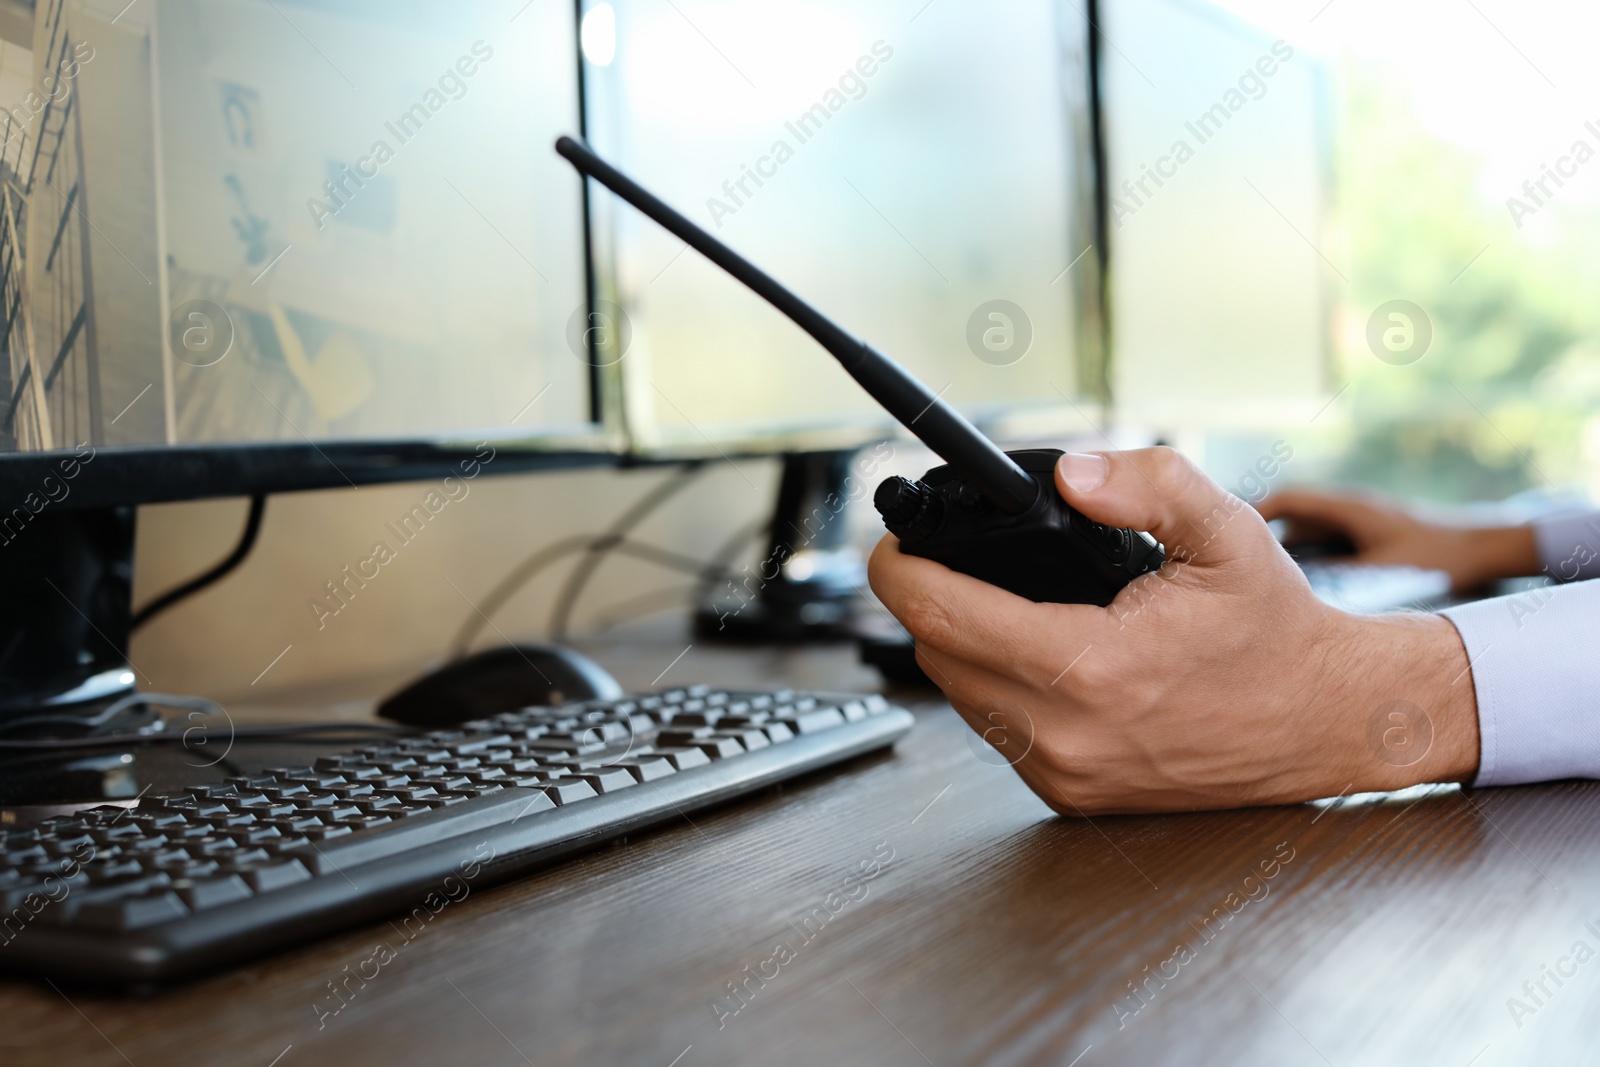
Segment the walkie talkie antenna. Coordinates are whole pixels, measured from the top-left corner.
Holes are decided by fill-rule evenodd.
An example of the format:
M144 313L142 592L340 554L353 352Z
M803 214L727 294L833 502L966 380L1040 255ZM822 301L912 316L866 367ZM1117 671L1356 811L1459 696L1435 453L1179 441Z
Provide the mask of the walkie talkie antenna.
M895 362L846 331L715 238L603 160L576 139L562 135L554 147L582 173L593 178L760 295L819 342L870 395L898 421L965 476L1006 514L1021 514L1036 502L1040 485L970 423Z

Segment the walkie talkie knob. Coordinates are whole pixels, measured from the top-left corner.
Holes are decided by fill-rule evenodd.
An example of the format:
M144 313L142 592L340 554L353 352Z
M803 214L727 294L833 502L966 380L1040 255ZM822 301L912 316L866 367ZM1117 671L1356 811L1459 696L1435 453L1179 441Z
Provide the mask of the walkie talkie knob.
M938 526L942 515L942 503L935 492L923 483L896 476L884 480L875 492L874 503L888 529L903 541L918 542L931 535Z

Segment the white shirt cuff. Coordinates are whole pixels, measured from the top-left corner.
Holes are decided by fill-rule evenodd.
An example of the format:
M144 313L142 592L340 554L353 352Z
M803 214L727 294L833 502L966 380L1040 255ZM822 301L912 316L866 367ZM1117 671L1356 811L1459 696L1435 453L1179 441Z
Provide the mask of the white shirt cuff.
M1480 737L1480 768L1474 786L1508 785L1575 777L1600 779L1600 655L1600 581L1586 581L1460 605L1440 612L1457 628L1467 652L1477 701Z

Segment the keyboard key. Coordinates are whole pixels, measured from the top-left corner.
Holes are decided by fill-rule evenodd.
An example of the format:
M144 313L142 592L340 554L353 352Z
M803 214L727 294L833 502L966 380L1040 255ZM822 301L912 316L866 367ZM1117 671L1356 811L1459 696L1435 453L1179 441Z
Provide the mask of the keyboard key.
M85 864L82 869L91 882L98 884L114 882L138 875L143 871L137 862L116 858Z
M779 721L774 721L763 725L762 730L773 744L793 739L795 734L786 723Z
M306 786L314 791L327 791L330 787L345 784L346 781L342 774L318 771L312 774L302 775L292 779L292 783Z
M247 857L259 853L281 856L307 844L308 840L303 834L288 833L279 838L248 847L241 851L246 855L240 856L235 853L221 858L236 866L250 861Z
M736 730L721 730L714 736L721 737L730 737L736 739L747 750L752 751L769 746L771 742L767 735L757 728L749 728Z
M267 844L240 849L220 859L227 864L229 870L235 870L251 864L269 862L270 858ZM301 837L276 840L269 845L275 852L290 845L304 845L307 841Z
M510 744L512 740L511 735L504 733L498 733L492 736L465 741L452 746L459 755L480 754L488 750Z
M796 715L789 723L794 732L801 735L809 734L843 725L847 719L838 708L829 707Z
M248 868L242 871L240 875L249 887L258 892L268 892L303 881L309 880L312 876L305 866L295 859L287 859Z
M702 726L683 729L679 729L675 719L673 726L660 732L655 740L656 744L663 747L682 747L692 745L699 740L710 736L713 731L709 726Z
M741 754L745 751L744 747L736 738L723 736L719 737L713 736L696 741L693 746L712 759L720 759Z
M589 784L601 795L637 784L634 775L627 769L616 767L601 767L581 771L574 776Z
M231 874L222 877L202 880L180 880L174 882L173 888L186 906L196 911L249 899L253 895L247 883L238 875Z
M189 910L177 894L169 890L148 895L101 902L81 901L73 917L73 924L86 929L110 932L124 932L182 918L189 914Z
M560 806L598 795L596 788L589 782L579 778L566 777L553 779L539 784L536 788L542 791Z
M169 844L166 834L157 833L134 839L126 840L121 846L127 854L149 853L157 851Z
M414 780L414 786L421 788L431 788L440 793L454 792L470 788L473 784L470 779L463 775L449 775L437 777L421 778Z
M188 852L181 848L169 847L141 858L141 868L147 870L154 868L162 868L187 865L193 861Z
M50 882L35 881L30 878L19 884L0 890L0 911L9 913L24 907L24 902L30 897L42 898L54 904L70 898L72 890L87 884L81 874L69 884L67 894L64 898L62 882L53 878Z
M682 771L709 764L711 758L699 748L659 748L656 754L665 757L675 769Z
M322 825L304 831L307 838L314 842L320 842L325 840L350 834L352 830L349 826L339 825Z
M453 791L452 795L471 798L475 798L489 795L502 791L507 786L503 783L497 782L489 782L485 783L475 783L463 789Z

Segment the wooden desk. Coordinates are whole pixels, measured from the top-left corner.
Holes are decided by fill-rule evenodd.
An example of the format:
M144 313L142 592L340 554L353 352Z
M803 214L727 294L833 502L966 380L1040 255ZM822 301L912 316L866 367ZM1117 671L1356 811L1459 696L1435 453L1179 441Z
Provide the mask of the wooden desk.
M1600 786L1581 784L1465 793L1451 786L1398 797L1229 813L1079 820L1056 818L1005 767L983 762L950 708L922 697L917 728L892 754L869 758L454 903L409 944L387 923L352 931L142 1002L60 994L46 985L0 984L0 1061L9 1064L423 1064L550 1065L855 1064L1474 1064L1594 1062L1600 1042L1600 959L1571 960L1575 943L1600 951ZM871 686L847 649L739 652L695 646L662 680ZM630 685L646 685L683 642L591 648ZM383 940L402 945L394 959L319 1028L317 1004ZM845 879L892 850L892 860L848 900ZM1537 989L1545 964L1569 972L1562 985Z

